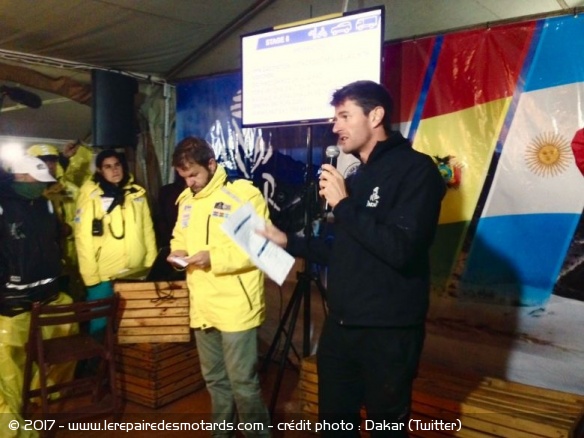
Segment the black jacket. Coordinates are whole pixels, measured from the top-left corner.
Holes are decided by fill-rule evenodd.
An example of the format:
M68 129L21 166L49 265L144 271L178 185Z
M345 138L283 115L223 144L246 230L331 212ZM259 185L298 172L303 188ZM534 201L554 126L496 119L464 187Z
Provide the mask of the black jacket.
M7 183L0 186L0 314L9 315L28 310L32 301L46 301L55 297L58 292L57 278L61 272L61 254L59 246L59 230L58 220L50 202L44 197L33 200L26 199L16 194ZM26 289L6 288L7 283L18 286L32 284L42 280L46 281L50 279L56 279L46 284Z
M359 167L356 173L346 180L349 197L338 203L334 210L335 224L335 236L331 247L325 248L322 241L312 241L309 247L301 239L289 236L289 251L329 266L327 297L330 317L344 325L382 327L401 327L418 325L424 323L429 303L429 249L433 241L439 217L441 203L446 187L436 165L430 157L412 149L411 144L397 132L392 132L387 140L376 145L367 162Z

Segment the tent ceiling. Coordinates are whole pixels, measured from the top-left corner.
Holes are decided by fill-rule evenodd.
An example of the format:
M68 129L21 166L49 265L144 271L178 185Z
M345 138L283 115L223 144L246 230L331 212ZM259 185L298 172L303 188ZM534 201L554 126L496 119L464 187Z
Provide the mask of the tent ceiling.
M584 5L584 0L239 0L50 0L27 1L0 0L0 85L8 83L1 76L2 65L12 52L22 53L77 63L82 70L64 74L83 82L89 82L89 76L83 68L95 66L133 72L174 81L184 78L240 69L239 35L277 25L346 10L350 11L384 4L386 9L386 40L401 39L483 24L542 14L569 12ZM6 128L8 114L18 111L3 111L0 117L0 136ZM61 138L72 138L83 134L68 135L51 132ZM17 64L33 67L38 71L39 67L16 60ZM46 136L36 131L33 136ZM4 109L11 103L5 100ZM42 98L55 99L49 95Z
M156 75L164 77L184 60L223 32L227 34L223 42L210 44L207 52L176 73L177 77L200 75L240 68L239 38L241 34L280 24L341 11L347 4L347 11L384 4L386 9L386 40L398 39L484 23L569 9L583 5L583 0L394 0L182 0L50 0L26 1L0 0L0 49L27 53L112 68ZM242 17L237 26L229 26Z

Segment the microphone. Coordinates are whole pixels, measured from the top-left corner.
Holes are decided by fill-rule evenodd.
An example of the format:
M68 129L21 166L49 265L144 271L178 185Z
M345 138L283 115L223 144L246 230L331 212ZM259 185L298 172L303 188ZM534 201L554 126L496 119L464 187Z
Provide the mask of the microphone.
M32 108L37 108L41 107L42 103L41 99L38 95L17 87L0 86L0 93L7 96L16 103Z
M340 151L338 146L334 145L331 145L326 147L325 154L328 159L328 164L330 164L336 166L336 164L335 159L340 155Z
M325 154L328 160L327 163L336 167L336 160L340 153L339 147L335 145L331 145L326 147ZM325 205L324 208L325 212L329 211L329 208L328 201L325 201Z

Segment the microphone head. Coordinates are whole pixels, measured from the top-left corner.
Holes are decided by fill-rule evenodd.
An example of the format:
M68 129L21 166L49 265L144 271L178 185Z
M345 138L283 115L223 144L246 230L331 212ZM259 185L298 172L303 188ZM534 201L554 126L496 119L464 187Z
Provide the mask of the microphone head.
M340 155L340 151L338 146L334 145L331 145L326 147L325 154L327 158L335 158L339 156Z

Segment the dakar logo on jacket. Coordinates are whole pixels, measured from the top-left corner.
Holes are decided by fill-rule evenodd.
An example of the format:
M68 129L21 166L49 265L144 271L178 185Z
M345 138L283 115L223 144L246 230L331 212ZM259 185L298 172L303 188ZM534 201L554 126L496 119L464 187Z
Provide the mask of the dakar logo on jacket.
M224 218L229 217L231 209L231 205L228 204L223 202L216 202L213 208L212 215L214 217L219 217Z
M379 193L379 187L375 187L372 192L366 205L368 207L377 207L380 199Z

